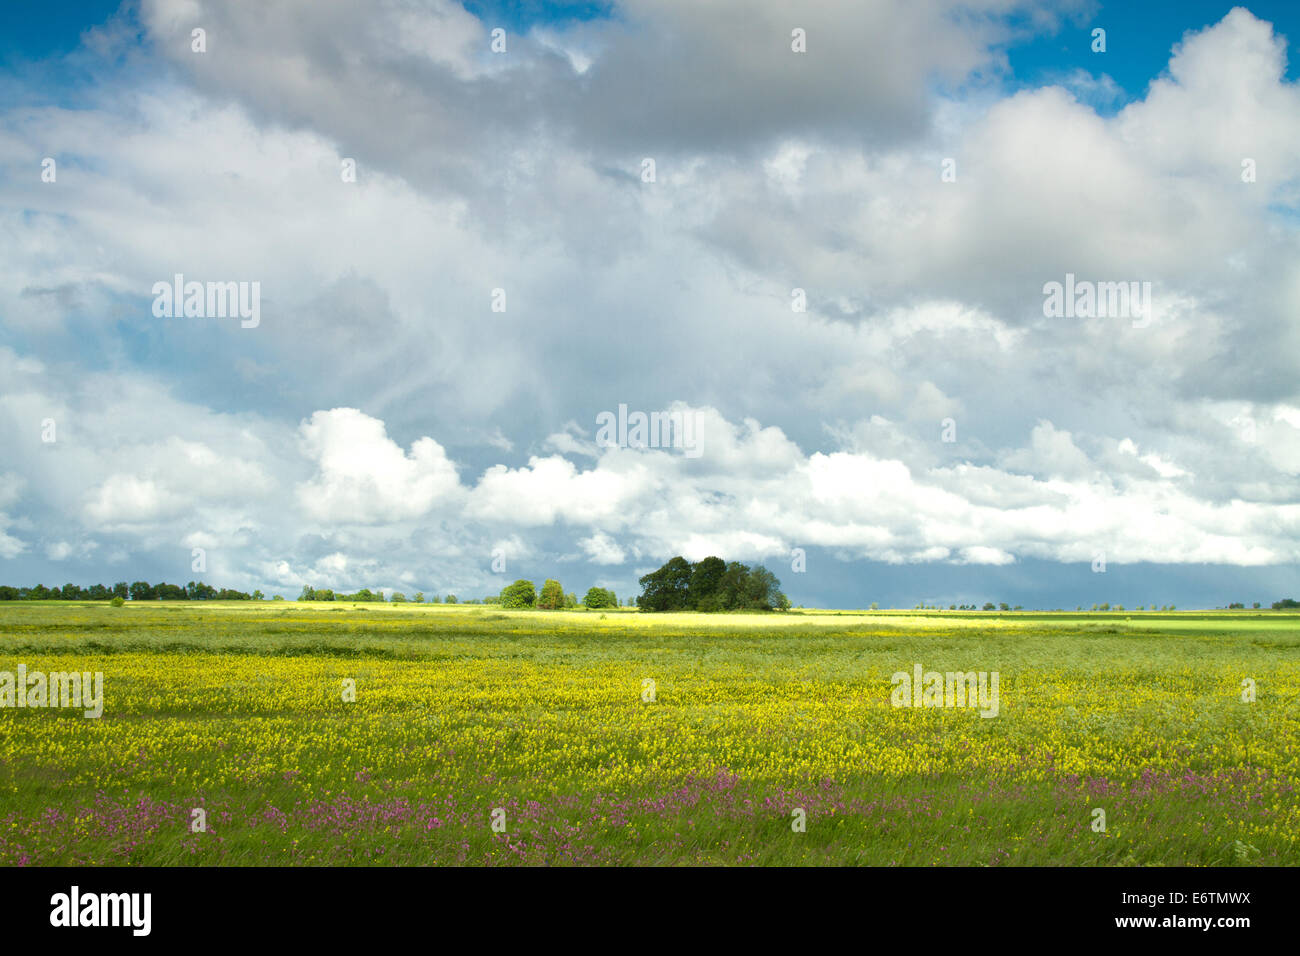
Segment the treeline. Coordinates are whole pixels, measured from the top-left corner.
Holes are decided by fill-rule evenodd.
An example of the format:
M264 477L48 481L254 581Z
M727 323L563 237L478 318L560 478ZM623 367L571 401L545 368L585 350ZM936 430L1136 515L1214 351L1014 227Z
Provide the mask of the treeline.
M533 582L525 579L519 579L503 588L497 598L484 598L484 603L494 603L509 608L535 608L545 610L575 608L580 604L575 593L566 593L557 579L546 579L539 593ZM581 601L582 606L592 609L619 607L617 597L613 591L598 587L591 587Z
M0 601L31 600L110 601L116 598L140 601L151 600L263 600L265 596L259 589L249 593L228 589L217 589L202 582L190 582L184 586L161 582L153 586L141 580L130 584L119 582L109 587L102 584L95 584L85 588L69 583L60 588L48 588L40 584L30 587L0 586Z
M474 599L460 602L455 594L449 594L444 597L437 595L426 598L423 592L417 591L409 599L404 592L393 591L391 597L386 597L382 589L373 589L363 588L354 593L336 592L330 589L318 589L305 585L297 601L355 602L360 603L370 602L413 603L439 603L454 604L461 603L472 604L485 603Z
M499 594L476 599L459 600L455 594L448 594L445 598L436 595L426 598L423 592L415 592L409 599L404 592L395 591L387 599L382 590L364 588L355 593L335 592L329 589L317 589L305 585L298 601L377 602L406 603L434 603L484 605L498 605L511 608L563 609L584 606L592 609L618 606L618 598L612 590L596 587L590 588L580 603L574 592L566 593L556 579L546 579L540 593L532 580L519 579L503 588Z
M680 556L675 556L657 570L638 579L643 591L636 603L641 610L653 612L691 610L710 612L741 610L788 610L791 602L780 590L780 582L771 571L761 566L752 568L738 562L726 562L713 555L694 564Z
M981 607L974 604L949 605L948 610L969 611L981 610L986 611L1020 611L1024 608L1018 605L1013 608L1006 603L987 602ZM1112 604L1105 602L1092 604L1090 612L1122 612L1126 610L1123 604ZM1294 609L1300 608L1300 601L1288 598L1272 602L1271 609L1275 610ZM1177 611L1177 606L1172 604L1158 606L1154 603L1149 606L1137 605L1130 610L1139 611ZM919 604L914 607L915 610L942 610L942 606ZM1234 602L1227 605L1227 610L1244 610L1247 606L1242 602ZM1079 604L1075 611L1084 612L1090 610ZM1261 609L1261 602L1253 602L1252 609ZM873 603L869 609L878 610L877 604Z
M786 610L791 606L777 579L769 570L711 557L694 564L677 555L657 570L638 579L644 593L624 603L648 611L671 611ZM304 586L298 601L492 604L510 608L562 609L583 606L590 609L616 608L621 605L613 590L592 586L580 602L574 593L566 593L557 579L547 579L539 593L531 580L520 579L504 587L499 595L460 601L455 594L426 596L419 591L409 598L396 590L387 598L382 589L363 588L353 594ZM112 601L116 599L138 601L242 601L267 599L260 589L249 593L226 588L218 589L201 581L179 584L138 582L84 587L69 583L60 588L41 585L22 587L0 585L0 601ZM1023 608L987 602L981 608L974 604L949 605L949 610L1019 611ZM1300 600L1287 598L1271 603L1271 610L1300 609ZM1092 604L1091 611L1125 611L1122 604ZM1175 605L1151 606L1150 611L1175 611ZM1227 609L1245 609L1244 603L1234 601ZM919 605L915 609L941 610L941 606ZM1148 610L1140 604L1133 611Z
M317 589L305 585L297 601L382 602L388 601L382 590L363 588L354 593L336 592L330 589ZM407 599L404 593L394 591L391 600L395 603L405 603ZM416 603L424 603L424 596L422 592L417 592L412 600ZM457 603L456 595L448 595L447 603ZM441 598L435 596L431 603L441 603Z

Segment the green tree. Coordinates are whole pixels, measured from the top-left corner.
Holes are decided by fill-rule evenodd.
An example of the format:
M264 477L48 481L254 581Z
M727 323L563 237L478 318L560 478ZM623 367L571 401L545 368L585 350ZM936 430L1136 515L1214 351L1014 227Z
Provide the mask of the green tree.
M561 583L554 579L546 579L541 590L540 595L536 597L536 606L540 609L552 610L563 608L565 596Z
M534 607L537 599L535 587L532 581L520 579L502 589L500 596L502 607L515 608ZM449 594L448 603L454 603L451 598Z
M749 568L745 565L734 561L728 563L717 588L698 610L715 611L732 610L744 607L746 602L749 582Z
M751 568L738 562L724 563L720 558L709 557L694 565L677 555L657 570L639 579L644 592L636 600L637 607L649 611L672 611L688 609L709 612L746 609L751 610L769 610L790 605L779 589L780 583L772 572L761 566Z
M692 567L687 596L687 606L698 610L713 609L707 606L712 604L728 565L720 558L711 556L703 559Z
M681 556L675 556L657 570L641 577L639 581L643 589L642 595L637 598L637 606L643 610L654 611L672 611L686 609L693 566Z
M745 596L744 607L748 609L761 610L770 610L779 606L781 596L779 581L769 569L761 565L749 570L744 588Z

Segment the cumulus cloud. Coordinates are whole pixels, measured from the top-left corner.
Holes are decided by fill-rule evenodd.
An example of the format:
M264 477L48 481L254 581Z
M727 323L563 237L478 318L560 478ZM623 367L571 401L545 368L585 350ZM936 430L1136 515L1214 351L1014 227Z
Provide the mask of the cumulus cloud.
M166 518L179 513L185 506L184 498L153 479L120 474L111 476L96 489L86 507L86 515L91 521L105 525L126 524Z
M444 502L459 491L460 485L455 466L448 458L442 446L431 438L423 437L412 443L409 454L387 436L383 422L350 407L316 412L299 428L304 452L319 467L316 476L298 486L295 493L303 510L316 520L366 524L398 521L423 515L437 502Z
M598 532L587 538L581 539L578 543L595 564L623 564L627 557L625 550L619 546L615 540L603 532Z
M7 533L6 529L13 523L13 519L4 511L19 500L25 480L18 474L7 472L0 474L0 557L8 559L16 557L26 549L26 544L20 539Z
M0 110L0 330L1 557L34 576L54 562L93 577L102 562L147 563L172 579L188 574L190 548L204 546L223 585L350 588L429 579L423 589L497 589L491 554L504 549L512 568L574 559L610 576L677 553L757 560L821 546L842 559L995 568L1024 560L1260 564L1296 562L1300 464L1300 279L1296 278L1300 95L1285 74L1285 38L1243 8L1184 36L1146 92L1123 103L1109 76L1074 73L1004 91L1007 43L1072 21L1084 4L852 2L776 3L619 2L615 16L510 35L508 56L489 53L486 24L457 4L286 2L254 19L212 0L142 0L138 17L88 34L82 55L102 82L69 107L40 99ZM148 289L178 272L199 280L260 280L263 324L152 317ZM1065 277L1153 283L1150 322L1044 316L1042 285ZM596 416L618 407L691 413L701 452L599 447ZM58 184L36 182L30 157L59 157ZM207 28L209 53L189 53L189 29ZM807 30L808 54L789 50L794 27ZM656 182L639 179L645 157L657 159ZM357 182L340 178L343 159L357 160ZM940 181L943 159L955 159L956 181ZM496 288L509 293L506 312L491 311ZM58 441L41 441L43 421L57 422Z

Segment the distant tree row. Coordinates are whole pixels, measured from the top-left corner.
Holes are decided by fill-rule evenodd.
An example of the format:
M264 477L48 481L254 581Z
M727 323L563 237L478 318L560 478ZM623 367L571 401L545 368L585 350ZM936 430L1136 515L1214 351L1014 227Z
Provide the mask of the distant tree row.
M780 582L771 571L761 566L752 568L738 562L726 562L715 556L707 557L694 564L681 556L675 556L657 570L641 577L639 581L643 592L637 599L637 605L641 610L654 612L692 610L709 612L739 610L787 610L790 606L789 600L780 590Z
M168 600L263 600L265 596L259 589L251 594L231 589L217 589L202 582L190 582L184 586L160 582L154 586L141 580L130 584L119 582L110 587L100 584L95 584L85 588L69 583L60 588L48 588L39 584L30 588L18 588L0 585L0 601L26 600L108 601L117 598L139 601Z
M619 606L616 594L611 590L598 587L591 587L584 597L582 602L587 608L594 609L610 608Z
M531 580L519 579L503 588L499 594L461 601L452 593L443 598L435 595L427 599L421 591L409 598L402 592L394 592L386 599L383 590L364 588L353 594L304 586L298 601L326 601L367 602L472 604L497 605L508 608L534 608L546 610L576 608L580 602L574 592L566 593L558 580L547 578L539 592ZM588 591L581 604L589 608L619 607L618 598L612 590L594 587Z
M987 602L981 606L975 604L949 605L947 610L968 611L1020 611L1024 608L1019 605L1012 607L1004 602L999 603ZM1124 604L1094 603L1089 610L1081 605L1075 607L1077 612L1084 612L1088 610L1095 612L1125 612ZM1290 598L1272 603L1271 607L1275 610L1300 608L1300 602ZM1177 611L1176 605L1171 604L1160 606L1153 604L1149 606L1149 611ZM914 605L914 610L942 610L942 606L922 604ZM1245 609L1246 605L1240 602L1227 604L1227 609ZM1147 605L1137 605L1132 609L1139 612L1148 610ZM1261 602L1253 602L1252 609L1261 609ZM878 610L878 604L872 603L869 609Z
M531 580L519 579L503 588L498 597L489 603L497 603L506 608L535 608L545 610L554 610L578 607L578 601L575 593L566 593L558 579L546 579L539 594Z
M948 610L973 611L979 610L988 611L1023 611L1023 606L1018 605L1013 607L1004 602L995 605L993 602L987 602L981 607L974 604L966 605L959 605L949 604ZM915 609L932 610L943 610L938 606L917 605ZM876 609L874 604L871 609Z
M363 588L354 593L336 592L330 589L319 589L306 585L296 600L301 601L349 602L358 603L374 602L409 603L438 603L457 604L458 600L455 594L448 594L445 598L435 595L426 599L424 592L416 592L409 600L403 592L394 591L390 597L385 597L383 590ZM479 603L474 600L465 603Z
M1272 603L1271 609L1276 610L1300 608L1300 601L1291 598L1287 598ZM1241 602L1227 604L1227 609L1245 609L1245 604ZM1261 609L1261 603L1259 602L1254 602L1251 609Z
M766 567L752 567L711 556L693 564L678 555L654 572L641 577L642 596L624 603L647 611L698 610L703 611L788 609L791 603L779 589L780 583ZM304 586L298 601L497 604L510 608L563 609L581 605L593 610L621 606L614 591L599 587L590 588L580 603L574 593L565 593L557 579L546 579L539 594L532 581L520 579L503 588L499 595L461 601L453 594L427 597L417 590L411 598L396 590L387 599L382 589L363 588L353 594ZM41 585L22 587L0 585L0 601L41 600L110 601L116 598L138 601L266 600L260 589L249 593L231 589L218 589L201 581L179 584L138 582L84 587L69 583L60 588ZM949 605L949 610L1020 611L1023 607L987 602L980 607L974 604ZM1272 610L1300 609L1300 600L1287 598L1271 603ZM1122 604L1092 604L1091 611L1125 611ZM1150 611L1176 611L1176 605L1151 606ZM1244 603L1232 602L1226 609L1245 609ZM939 606L920 605L915 609L940 610ZM1260 602L1253 602L1252 609L1261 609ZM1139 604L1134 610L1145 611L1147 607Z

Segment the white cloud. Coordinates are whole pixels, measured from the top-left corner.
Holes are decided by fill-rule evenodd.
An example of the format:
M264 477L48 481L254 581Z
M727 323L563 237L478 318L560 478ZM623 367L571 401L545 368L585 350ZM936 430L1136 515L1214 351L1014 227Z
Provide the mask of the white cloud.
M624 549L620 547L614 539L602 532L598 532L587 538L579 540L578 544L586 553L592 562L598 564L621 564L626 561L627 555Z
M85 508L87 518L92 522L103 525L113 525L155 521L177 514L186 506L184 499L155 480L122 474L115 474L106 479L95 491Z
M13 519L5 511L20 499L25 481L20 475L9 472L0 473L0 558L11 559L16 557L27 549L26 543L20 539L7 533L6 529L13 523Z
M178 67L166 76L110 70L130 32L96 35L107 83L75 109L15 106L0 121L0 327L21 346L0 347L0 557L72 562L94 552L188 568L190 547L205 547L224 584L359 586L429 574L423 589L491 589L490 549L507 541L511 564L572 555L609 568L679 553L755 559L820 545L847 559L1001 565L1026 558L1255 564L1297 560L1300 453L1300 282L1296 282L1300 96L1285 78L1283 41L1243 9L1186 38L1148 93L1108 117L1092 107L1115 92L1109 77L1065 76L1064 85L999 95L1004 3L976 4L964 32L941 4L810 4L808 60L763 52L768 31L784 45L790 26L777 3L628 2L622 18L514 37L506 59L485 53L485 26L456 4L384 2L364 11L344 3L285 4L255 23L225 4L147 0L140 12L154 50ZM256 330L151 318L146 290L175 273L263 282L263 324ZM1043 318L1041 286L1070 272L1096 280L1150 279L1156 299L1152 324ZM694 412L702 455L598 448L589 438L596 413L620 405ZM57 189L32 183L32 156L64 155ZM210 54L195 58L182 42L196 18L209 23ZM654 189L636 178L644 153L660 159ZM680 69L645 84L667 46ZM359 159L358 183L339 180L342 157ZM951 99L933 93L935 68L954 81ZM509 312L491 313L488 295L508 287ZM724 76L704 91L686 63ZM938 181L943 157L957 158L957 182ZM39 422L56 419L59 441L41 444ZM1258 182L1240 182L1242 157L1257 161ZM793 287L807 290L809 312L791 312ZM938 437L951 416L957 441Z
M440 445L431 438L423 437L413 443L408 454L387 436L384 423L350 407L317 412L299 427L304 453L317 464L318 475L296 487L297 500L305 512L316 520L366 524L396 521L419 517L460 491L456 468Z

